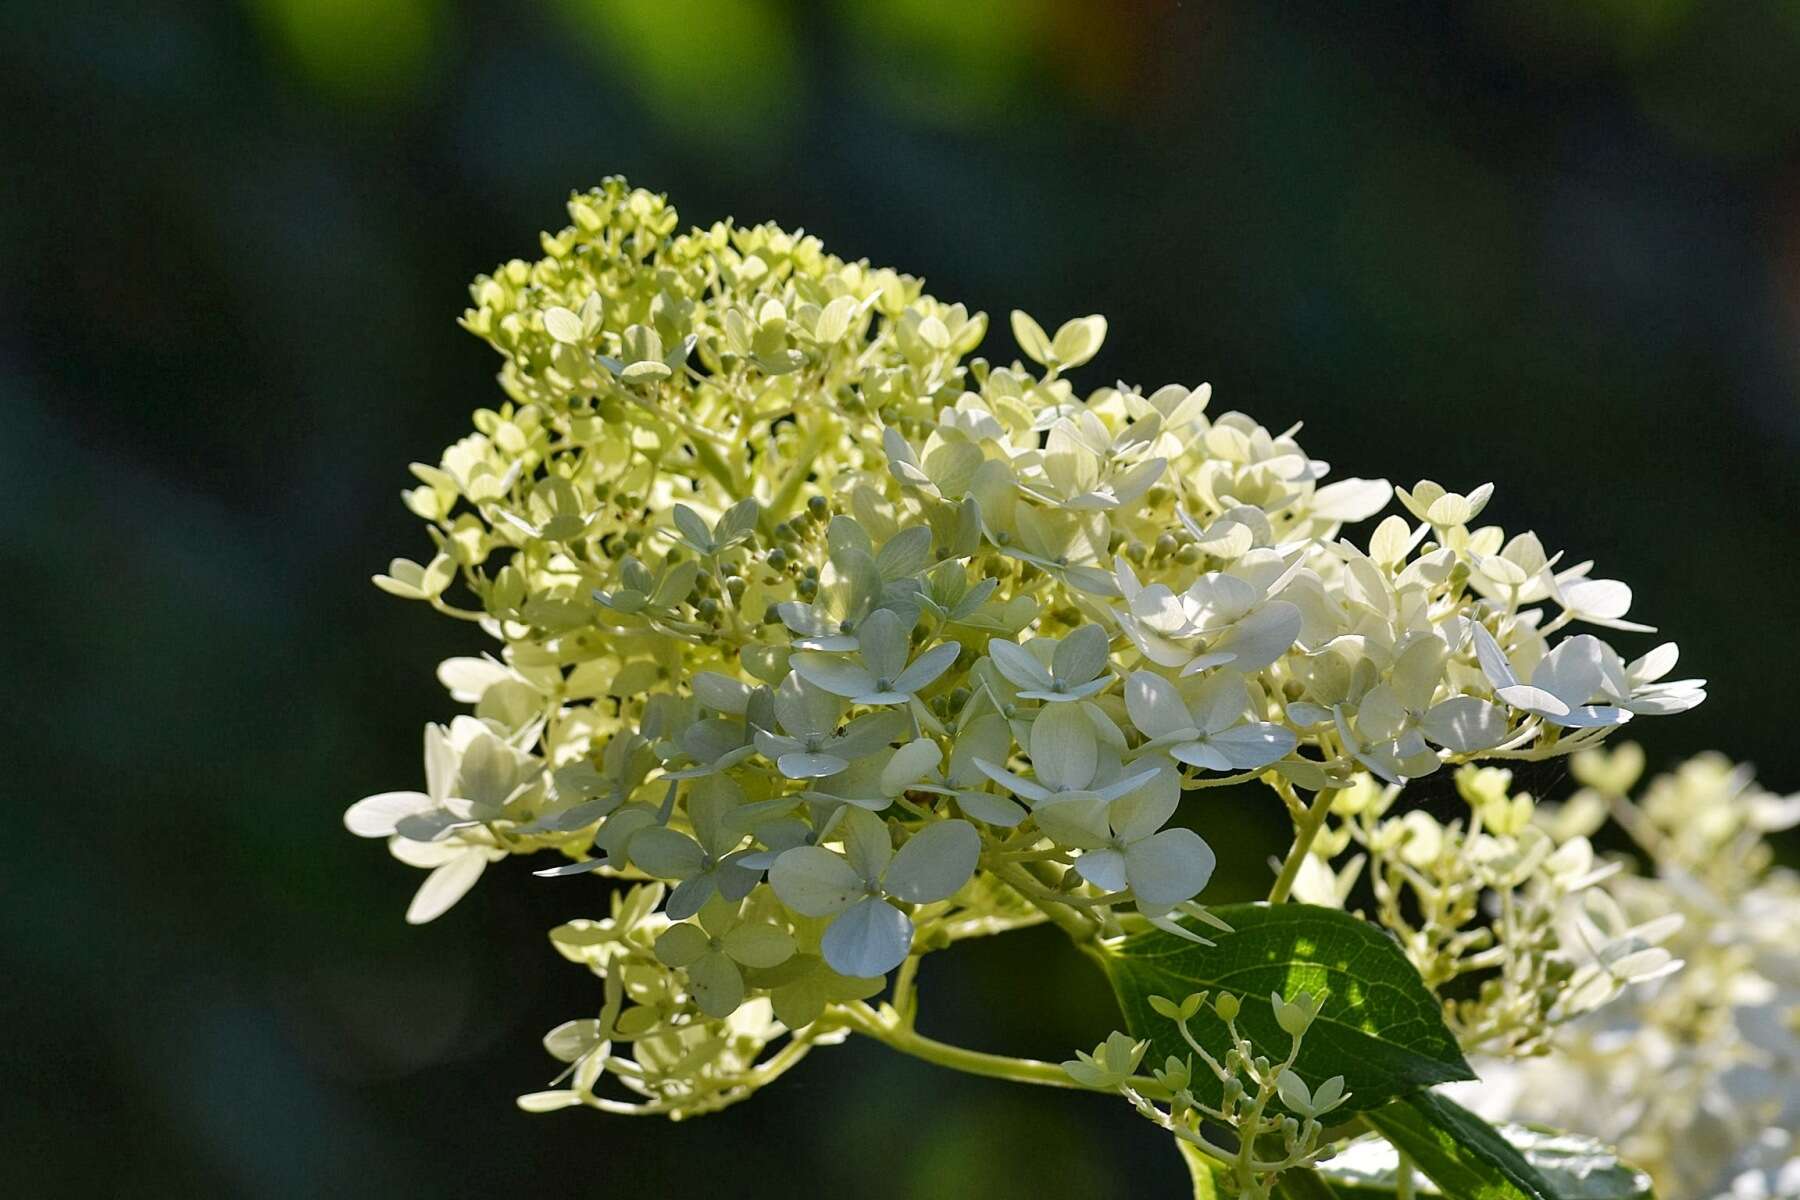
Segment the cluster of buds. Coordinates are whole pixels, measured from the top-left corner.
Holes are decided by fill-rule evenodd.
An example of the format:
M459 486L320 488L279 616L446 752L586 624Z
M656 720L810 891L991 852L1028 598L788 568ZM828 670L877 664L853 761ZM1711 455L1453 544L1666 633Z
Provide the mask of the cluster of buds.
M1200 1043L1189 1024L1209 1001L1208 992L1191 993L1179 1002L1158 995L1148 1001L1157 1015L1173 1023L1191 1052L1184 1058L1170 1056L1144 1078L1136 1074L1150 1044L1116 1031L1090 1053L1082 1052L1062 1068L1083 1086L1119 1092L1146 1118L1173 1134L1208 1171L1224 1171L1238 1195L1256 1200L1268 1197L1281 1173L1316 1162L1333 1144L1325 1119L1351 1098L1341 1074L1308 1085L1295 1069L1305 1035L1320 1011L1323 996L1300 990L1290 998L1270 995L1276 1021L1291 1040L1289 1054L1278 1063L1258 1051L1238 1028L1240 998L1225 991L1210 999L1213 1010L1227 1029L1230 1043L1219 1056ZM1198 1097L1193 1087L1196 1069L1207 1072L1221 1094L1215 1103Z

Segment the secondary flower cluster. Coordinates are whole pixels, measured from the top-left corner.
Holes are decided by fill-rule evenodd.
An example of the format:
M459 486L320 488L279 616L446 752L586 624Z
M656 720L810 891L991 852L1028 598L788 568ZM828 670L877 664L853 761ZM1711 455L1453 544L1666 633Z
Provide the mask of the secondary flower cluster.
M1516 1062L1484 1062L1477 1106L1521 1119L1549 1121L1615 1142L1625 1157L1652 1173L1660 1195L1768 1200L1800 1194L1800 875L1772 864L1768 835L1800 824L1800 795L1776 796L1755 785L1750 771L1715 754L1703 755L1652 781L1633 799L1644 756L1628 743L1609 755L1591 751L1572 761L1583 787L1565 804L1540 810L1539 823L1555 837L1593 833L1610 816L1637 842L1654 869L1621 871L1602 885L1626 920L1675 928L1666 945L1686 960L1685 967L1603 1010L1582 1016L1556 1035L1554 1053Z
M1587 837L1596 828L1535 822L1539 807L1529 793L1511 793L1512 773L1504 768L1463 766L1455 775L1458 792L1469 807L1468 816L1441 822L1422 809L1389 815L1402 789L1365 778L1332 797L1329 817L1295 883L1296 900L1343 908L1367 865L1373 909L1369 916L1394 934L1428 987L1445 997L1444 1018L1466 1051L1503 1059L1543 1053L1560 1027L1611 1002L1628 986L1660 979L1683 966L1663 945L1682 927L1680 916L1666 913L1644 922L1632 922L1602 884L1624 869L1622 860L1600 858Z
M1631 633L1629 588L1546 551L1536 537L1478 523L1492 492L1327 477L1328 465L1240 412L1213 413L1208 386L1076 390L1065 376L1100 351L1106 322L1082 317L1050 333L1017 312L1011 330L1027 362L971 360L987 320L925 294L918 279L827 255L815 238L725 223L683 232L665 199L615 181L569 200L570 225L543 238L544 257L477 278L464 325L499 351L504 395L405 495L436 547L428 562L394 561L379 586L481 626L493 653L444 663L439 678L471 713L425 731L426 789L368 796L345 814L348 827L428 874L407 915L415 923L441 915L499 858L557 852L550 876L602 872L645 882L609 920L559 929L557 947L605 976L603 1015L552 1032L550 1052L574 1065L572 1087L528 1099L684 1115L734 1100L861 1021L885 974L948 942L1050 918L1087 937L1148 923L1187 935L1215 861L1203 837L1178 819L1183 792L1260 779L1298 819L1322 795L1373 856L1396 844L1411 875L1384 873L1387 887L1441 892L1445 915L1420 935L1421 964L1453 973L1483 948L1457 932L1469 899L1426 853L1423 828L1394 831L1371 796L1454 763L1537 760L1585 748L1635 716L1679 712L1704 698L1699 681L1670 681L1672 643L1631 658L1573 625ZM1464 846L1495 829L1435 831L1509 888L1550 871L1567 893L1593 882L1579 853ZM1470 1029L1516 1028L1509 1004L1540 1004L1546 981L1532 973L1463 1021ZM603 1072L641 1097L628 1107L594 1092ZM1354 539L1343 527L1381 515L1397 494L1400 508Z

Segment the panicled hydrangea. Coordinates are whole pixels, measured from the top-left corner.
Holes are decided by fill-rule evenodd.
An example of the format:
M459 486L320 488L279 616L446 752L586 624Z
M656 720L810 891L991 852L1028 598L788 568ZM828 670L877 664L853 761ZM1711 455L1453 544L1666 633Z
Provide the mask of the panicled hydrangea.
M1671 681L1673 644L1630 659L1593 632L1634 633L1628 588L1479 519L1494 491L1415 483L1366 535L1344 531L1387 510L1397 490L1380 480L1329 480L1329 465L1240 412L1215 412L1210 386L1076 388L1067 376L1101 349L1106 321L1083 316L1050 333L1019 312L1011 330L1027 361L973 359L988 320L928 295L917 278L827 254L817 239L765 225L683 229L665 198L613 181L569 199L569 225L542 236L543 258L508 262L476 279L462 324L498 351L503 397L404 494L433 543L426 562L394 561L377 585L475 624L493 643L489 657L451 659L440 678L470 713L426 732L426 791L376 794L350 807L345 824L429 874L407 919L435 919L501 857L560 855L538 874L633 880L606 917L553 931L556 949L603 978L601 1014L559 1027L545 1043L565 1076L520 1104L687 1116L734 1102L852 1030L931 1056L910 1025L918 957L960 939L1052 920L1078 938L1107 941L1150 925L1192 939L1214 863L1207 824L1238 819L1215 805L1183 813L1184 792L1258 779L1295 818L1299 836L1271 895L1342 907L1366 868L1379 912L1433 988L1477 974L1477 994L1445 1001L1448 1020L1467 1046L1507 1056L1538 1050L1552 1029L1670 966L1661 914L1634 925L1585 839L1547 834L1491 767L1572 754L1637 716L1679 712L1704 699L1700 681ZM1189 1064L1170 1058L1147 1091L1136 1074L1144 1045L1122 1035L1069 1065L1026 1064L1025 1075L1113 1090L1188 1141L1204 1117L1286 1149L1242 1161L1246 1195L1325 1152L1323 1117L1346 1100L1343 1079L1307 1077L1244 1042L1218 997L1231 1045L1194 1048L1229 1097L1221 1106L1187 1091ZM1443 824L1394 807L1401 785L1449 766L1471 810ZM1319 997L1275 995L1274 1007L1297 1052ZM1183 1022L1201 999L1157 1008ZM889 1004L866 1004L897 970Z
M1561 806L1540 813L1540 824L1560 836L1589 834L1612 816L1649 856L1648 874L1629 864L1604 882L1603 927L1667 928L1667 950L1687 963L1603 1010L1582 1014L1556 1035L1555 1053L1521 1061L1481 1064L1486 1085L1473 1101L1478 1107L1574 1129L1617 1143L1621 1154L1653 1175L1659 1195L1734 1200L1775 1200L1800 1194L1800 931L1800 875L1774 864L1768 835L1800 825L1800 795L1776 796L1755 785L1750 770L1714 754L1700 755L1634 793L1644 759L1630 743L1607 755L1592 751L1573 760L1582 789Z

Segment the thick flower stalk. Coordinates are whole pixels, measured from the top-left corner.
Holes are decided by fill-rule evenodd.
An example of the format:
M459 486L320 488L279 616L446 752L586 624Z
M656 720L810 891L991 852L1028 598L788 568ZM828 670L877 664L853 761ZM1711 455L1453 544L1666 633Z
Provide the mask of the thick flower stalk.
M1213 413L1209 386L1076 388L1068 376L1100 351L1106 321L1080 317L1049 333L1020 312L1011 321L1026 362L974 359L987 319L927 295L916 278L827 255L815 238L726 222L684 231L664 198L613 181L569 200L570 225L542 238L543 255L477 278L463 324L500 353L504 397L405 494L433 542L424 563L396 559L378 585L479 625L490 652L443 663L439 677L471 714L426 731L426 788L367 797L345 821L427 875L407 919L437 918L502 857L556 855L538 874L636 880L604 919L560 926L552 942L604 979L601 1011L551 1032L547 1048L571 1069L524 1105L690 1116L744 1098L819 1046L858 1032L948 1066L1027 1082L1112 1089L1191 1144L1203 1119L1236 1128L1236 1145L1214 1145L1250 1195L1322 1153L1320 1116L1344 1100L1343 1085L1293 1069L1310 1013L1270 1059L1231 1024L1207 1047L1180 1020L1193 1001L1163 1001L1202 1064L1171 1060L1148 1082L1134 1075L1143 1046L1122 1035L1070 1069L938 1044L913 1029L919 958L952 942L1049 920L1097 951L1144 930L1202 943L1233 928L1200 904L1215 863L1205 824L1182 813L1193 791L1257 782L1296 824L1268 897L1342 905L1366 861L1380 910L1431 987L1493 969L1499 981L1448 1014L1469 1047L1527 1053L1563 1014L1591 1007L1553 967L1554 926L1569 899L1600 882L1590 853L1532 838L1497 774L1464 776L1473 816L1444 828L1390 812L1405 783L1447 768L1541 760L1586 749L1632 718L1689 709L1705 696L1698 680L1669 681L1674 645L1623 655L1599 634L1632 633L1629 588L1480 519L1493 491L1417 483L1364 535L1344 531L1389 509L1397 490L1380 480L1327 481L1328 465L1240 412ZM1508 896L1500 922L1476 921L1482 894ZM1190 1071L1205 1072L1229 1100L1186 1091ZM1354 841L1354 865L1329 864Z

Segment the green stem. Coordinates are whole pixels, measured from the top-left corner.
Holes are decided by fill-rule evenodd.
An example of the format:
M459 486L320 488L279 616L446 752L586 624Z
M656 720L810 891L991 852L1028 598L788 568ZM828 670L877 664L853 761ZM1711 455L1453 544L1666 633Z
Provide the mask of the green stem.
M981 1076L1028 1084L1086 1090L1056 1064L1037 1060L985 1053L937 1041L879 1015L865 1005L857 1004L841 1009L843 1024L898 1051L942 1067Z
M737 498L747 494L743 484L729 463L707 442L697 438L692 440L696 461L710 476L724 488L729 496Z
M1079 945L1090 944L1098 929L1098 923L1072 905L1062 903L1052 898L1053 893L1033 876L1024 865L1014 862L991 864L991 868L996 875L1010 885L1062 929Z
M828 440L836 437L840 426L837 420L828 413L817 414L810 424L806 419L809 410L803 410L799 419L804 430L802 446L789 464L785 476L761 514L764 533L772 533L775 526L787 517L809 472L813 469L814 461Z
M1295 838L1268 897L1269 903L1280 903L1287 899L1306 857L1323 826L1335 793L1332 789L1323 788L1315 796L1312 804L1296 824Z

